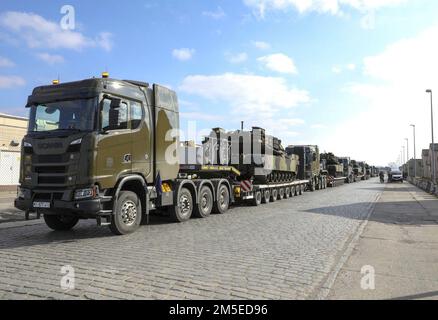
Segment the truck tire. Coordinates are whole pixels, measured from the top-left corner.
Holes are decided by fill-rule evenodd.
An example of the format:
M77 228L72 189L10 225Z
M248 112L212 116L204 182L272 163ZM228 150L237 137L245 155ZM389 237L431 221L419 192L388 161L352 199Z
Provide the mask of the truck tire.
M259 206L262 202L262 195L261 191L256 191L254 195L254 198L252 202L253 204L253 206Z
M193 207L194 207L192 195L188 189L183 187L180 190L177 197L176 205L171 207L169 211L172 221L177 222L183 222L187 221L191 218L193 211Z
M304 191L304 187L305 186L302 185L298 186L298 190L300 191L298 191L299 195L303 195Z
M199 198L199 202L194 211L194 215L199 218L205 218L209 216L210 215L213 208L213 195L211 189L207 186L203 186L200 191L198 196Z
M273 189L271 193L271 202L276 202L278 198L278 193L277 189Z
M263 196L262 203L266 204L270 202L270 193L269 189L266 189L264 192Z
M309 190L312 192L316 191L315 190L315 179L312 179L311 184L310 182Z
M79 219L79 218L71 216L55 215L48 215L44 214L44 220L47 226L53 230L58 231L66 231L70 230L78 223Z
M129 234L135 232L139 228L142 218L142 213L141 202L138 197L136 193L129 191L121 191L118 196L114 212L109 227L113 234L118 235L124 235Z
M221 214L225 213L228 209L230 204L230 196L228 188L224 183L219 186L217 200L215 203L214 210L215 213Z

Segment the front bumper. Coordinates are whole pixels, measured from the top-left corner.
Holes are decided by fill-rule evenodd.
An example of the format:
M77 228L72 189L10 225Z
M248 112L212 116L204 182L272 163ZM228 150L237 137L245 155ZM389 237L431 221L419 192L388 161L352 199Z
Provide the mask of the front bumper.
M51 204L50 208L44 209L47 214L53 214L74 215L86 217L95 217L104 215L102 208L102 203L101 199L97 198L98 199L93 199L77 201L69 201L55 200L51 201ZM27 199L17 198L14 202L15 207L20 210L27 211L33 211L38 210L33 207L33 203L32 199Z

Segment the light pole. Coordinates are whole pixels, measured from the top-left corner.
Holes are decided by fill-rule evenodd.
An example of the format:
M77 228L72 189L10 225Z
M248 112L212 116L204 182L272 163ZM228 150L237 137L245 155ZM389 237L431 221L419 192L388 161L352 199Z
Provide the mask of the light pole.
M431 107L431 122L432 142L432 148L431 152L432 158L432 174L433 184L437 183L436 182L436 160L434 150L434 130L433 121L434 123L433 116L433 94L431 89L426 90L426 93L430 93Z
M413 127L413 136L414 152L414 178L416 178L417 177L416 172L417 174L416 167L416 128L415 124L412 124L409 126Z
M407 148L406 154L407 172L408 176L410 176L409 161L410 161L409 158L409 139L407 138L405 138L407 144L406 148Z
M405 172L405 146L402 146L402 166L403 170L402 171L404 175Z

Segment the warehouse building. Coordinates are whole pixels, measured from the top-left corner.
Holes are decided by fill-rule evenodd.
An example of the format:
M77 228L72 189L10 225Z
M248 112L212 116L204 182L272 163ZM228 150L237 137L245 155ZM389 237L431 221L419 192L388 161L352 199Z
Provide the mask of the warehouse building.
M15 190L19 180L20 154L22 140L27 131L28 119L23 117L14 116L0 113L0 191L4 191Z

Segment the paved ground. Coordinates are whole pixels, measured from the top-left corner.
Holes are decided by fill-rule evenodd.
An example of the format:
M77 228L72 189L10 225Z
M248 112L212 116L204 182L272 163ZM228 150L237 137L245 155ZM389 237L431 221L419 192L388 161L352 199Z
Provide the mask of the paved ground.
M393 184L387 186L359 240L354 247L351 255L339 274L329 296L330 299L438 299L438 199L413 186L406 184ZM371 265L375 271L374 290L362 290L360 284L362 277L366 274L361 274L361 270L364 265Z
M16 192L0 192L0 224L2 223L16 221L23 221L24 219L24 215L18 210L13 207L13 199L16 195Z
M259 207L243 207L235 208L225 215L213 215L207 219L195 219L183 224L169 223L166 218L153 217L151 225L142 227L139 231L129 236L119 237L112 236L108 229L96 227L94 222L81 222L73 231L65 233L52 232L40 221L0 223L0 299L21 298L68 298L99 299L103 298L158 299L172 298L181 299L304 299L320 297L330 282L330 276L340 267L339 262L349 244L371 212L376 200L384 187L375 179L368 181L321 191ZM61 268L67 265L74 267L75 279L75 290L65 291L61 288L62 273Z

